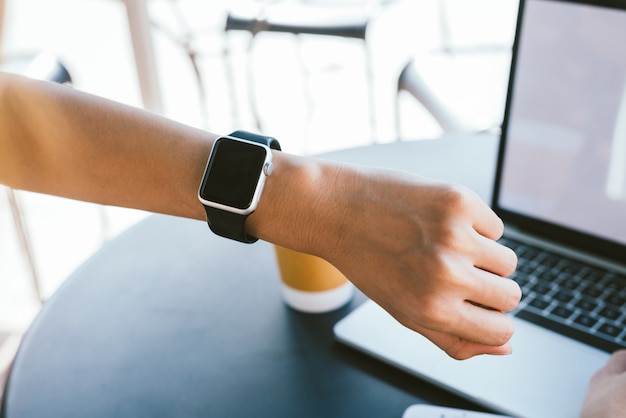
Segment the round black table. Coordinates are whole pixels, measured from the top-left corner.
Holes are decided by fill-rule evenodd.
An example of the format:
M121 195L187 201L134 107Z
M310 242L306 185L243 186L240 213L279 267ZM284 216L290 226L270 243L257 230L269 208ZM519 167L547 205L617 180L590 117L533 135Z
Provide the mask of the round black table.
M413 403L428 403L481 410L478 406L334 341L332 325L366 299L359 292L348 306L328 314L303 314L287 308L280 297L278 273L271 244L261 242L250 246L214 236L202 222L154 214L109 242L77 270L45 304L21 343L5 390L1 415L6 418L37 417L91 418L104 417L401 417L404 410ZM497 138L486 135L445 137L441 139L376 145L330 153L320 157L341 161L402 169L426 176L467 184L488 200L495 163Z

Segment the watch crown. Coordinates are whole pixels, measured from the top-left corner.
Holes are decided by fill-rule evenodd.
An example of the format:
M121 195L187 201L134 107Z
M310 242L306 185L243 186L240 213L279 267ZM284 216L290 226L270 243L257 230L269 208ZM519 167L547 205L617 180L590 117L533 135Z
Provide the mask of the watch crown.
M263 167L263 171L266 176L269 176L272 172L273 171L273 167L272 162L266 162Z

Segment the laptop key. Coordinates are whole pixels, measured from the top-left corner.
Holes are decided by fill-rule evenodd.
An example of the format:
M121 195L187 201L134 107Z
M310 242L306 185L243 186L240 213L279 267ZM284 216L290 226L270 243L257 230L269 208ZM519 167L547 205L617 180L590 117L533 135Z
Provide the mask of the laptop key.
M528 310L521 310L516 313L515 317L531 322L587 344L608 352L612 352L621 349L626 348L626 343L599 333L595 334L590 334L582 330L542 316Z
M580 287L580 278L579 278L575 276L566 276L562 281L560 285L565 288L569 289L570 290L574 290Z
M599 315L600 315L611 320L615 320L621 316L621 313L617 310L610 307L606 307L601 310L600 309Z
M597 306L597 302L594 301L586 298L581 298L581 299L575 302L575 306L580 309L587 312L592 312Z
M602 333L612 337L617 337L620 333L622 330L622 328L610 323L606 323L601 325L598 329Z
M559 271L555 269L545 270L541 275L541 278L543 282L547 283L551 283L556 282L559 275Z
M582 313L581 312L574 320L575 323L585 328L591 329L592 328L598 323L597 319L595 319L586 314Z
M538 299L536 298L531 300L528 304L529 305L535 308L540 311L541 311L547 308L550 304L550 302L542 299Z
M547 267L552 268L558 265L562 258L552 254L548 254L542 261L542 264Z
M610 292L608 293L614 293L618 292L622 289L624 289L626 285L624 280L621 276L617 276L617 275L612 274L608 276L606 281L603 285L604 288Z
M569 275L573 276L583 271L584 267L584 266L579 263L574 261L568 260L567 265L561 270L565 273Z
M607 298L607 302L608 302L616 306L621 306L623 309L625 304L626 306L626 296L618 294L612 294Z
M556 292L552 297L556 300L563 303L567 303L573 300L574 299L574 295L569 291L563 289Z
M581 273L581 277L584 283L588 283L589 286L591 286L599 284L606 273L598 269L593 268L589 268Z
M510 277L514 280L521 286L525 286L527 284L531 281L530 276L528 276L517 274L515 274Z
M566 319L570 317L574 314L574 311L568 308L561 306L556 306L549 312L552 314L564 319Z
M518 272L528 274L533 272L533 268L529 264L523 263L525 264L518 265Z
M552 289L550 285L543 283L536 283L530 288L535 292L540 295L545 295L549 293Z
M581 291L582 293L587 296L592 298L596 298L600 296L604 291L605 290L601 288L594 285L593 285L585 287Z

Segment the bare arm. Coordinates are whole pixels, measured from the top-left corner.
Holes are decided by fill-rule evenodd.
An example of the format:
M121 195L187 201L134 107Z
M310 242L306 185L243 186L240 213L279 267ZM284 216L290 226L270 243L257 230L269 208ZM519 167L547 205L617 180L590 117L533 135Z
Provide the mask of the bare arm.
M197 203L193 192L211 147L213 136L140 110L79 92L68 87L12 76L0 75L0 182L17 188L106 204L131 207L201 219L204 215Z
M512 323L504 312L513 309L522 295L514 281L503 278L514 270L516 259L512 251L496 243L502 232L502 222L475 194L466 189L393 171L356 167L276 152L274 156L274 171L267 181L261 204L245 225L248 233L270 242L323 257L339 268L353 283L405 325L423 334L455 358L465 358L482 353L504 354L510 351L509 340L513 332ZM77 199L204 220L204 211L197 199L197 190L211 146L216 136L142 111L61 86L0 74L0 182L13 187Z

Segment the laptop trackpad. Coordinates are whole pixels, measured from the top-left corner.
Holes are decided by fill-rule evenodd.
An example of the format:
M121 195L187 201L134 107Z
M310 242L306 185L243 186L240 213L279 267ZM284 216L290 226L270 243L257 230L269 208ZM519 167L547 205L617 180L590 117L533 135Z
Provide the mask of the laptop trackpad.
M609 354L558 335L522 320L515 319L515 334L512 340L514 354L507 356L482 356L462 361L452 359L422 336L403 327L375 303L368 301L335 325L335 334L338 340L460 395L506 414L536 418L545 417L553 418L578 416L591 375L605 363Z

